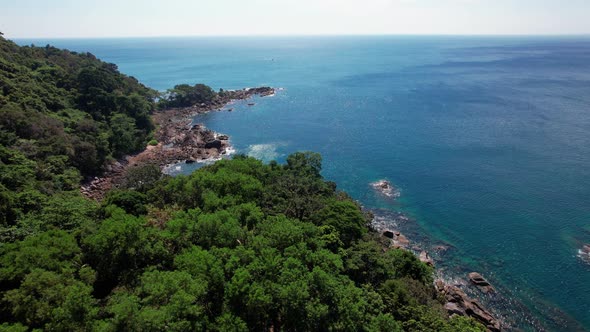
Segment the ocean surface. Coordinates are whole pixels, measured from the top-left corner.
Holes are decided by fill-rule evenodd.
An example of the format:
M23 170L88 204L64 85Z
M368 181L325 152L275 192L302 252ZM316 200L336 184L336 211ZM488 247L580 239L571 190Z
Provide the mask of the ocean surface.
M263 85L285 88L273 97L257 98L253 107L238 102L233 112L214 112L195 119L212 129L229 135L236 150L266 160L283 159L290 153L306 149L322 153L324 175L387 222L391 221L427 249L442 244L450 248L440 253L433 252L445 277L458 281L471 271L479 271L499 289L499 295L481 299L510 321L513 327L529 330L574 331L590 330L590 266L578 258L578 250L590 240L590 37L442 37L392 36L388 37L288 37L17 40L18 44L50 45L92 53L153 88L163 90L177 84L203 82L217 89L236 89ZM371 188L370 182L388 178L402 193L396 201L381 196ZM410 217L408 221L394 220L399 211Z

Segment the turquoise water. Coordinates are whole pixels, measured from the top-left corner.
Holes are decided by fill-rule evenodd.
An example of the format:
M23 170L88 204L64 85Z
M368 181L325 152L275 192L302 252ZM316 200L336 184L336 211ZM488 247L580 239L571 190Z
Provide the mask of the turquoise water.
M412 217L405 226L410 235L429 243L444 243L451 246L440 265L449 275L460 276L471 270L479 271L501 290L502 296L488 302L512 319L514 325L525 329L574 330L590 329L590 268L576 256L583 243L590 243L590 38L466 37L271 37L265 38L201 38L58 40L33 41L38 45L49 43L78 51L88 51L119 66L120 70L159 90L178 84L203 82L217 88L227 89L266 85L286 88L273 97L257 99L254 108L239 103L234 112L214 112L197 119L213 129L230 135L237 150L264 159L282 158L296 150L320 151L324 159L323 174L365 205L387 215L388 211L400 210ZM396 202L377 196L368 184L384 177L401 189L401 198Z

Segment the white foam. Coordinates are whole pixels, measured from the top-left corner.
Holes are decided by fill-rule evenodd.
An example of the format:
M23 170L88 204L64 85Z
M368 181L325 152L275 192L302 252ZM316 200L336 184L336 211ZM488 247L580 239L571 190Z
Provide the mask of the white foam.
M269 143L267 144L258 144L250 145L247 150L246 154L251 157L265 161L269 161L277 159L280 155L276 149L282 144L274 143Z
M235 150L232 146L228 146L225 151L226 151L225 157L226 156L230 156L236 153L236 148Z
M394 198L398 198L401 194L401 192L388 181L383 179L369 184L374 188L374 189L382 194L387 197Z

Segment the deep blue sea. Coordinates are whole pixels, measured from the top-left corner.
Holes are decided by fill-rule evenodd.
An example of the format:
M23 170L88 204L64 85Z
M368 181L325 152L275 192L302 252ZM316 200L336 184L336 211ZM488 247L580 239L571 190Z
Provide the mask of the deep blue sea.
M513 325L527 330L544 329L562 331L590 330L590 267L576 255L584 243L590 243L590 37L438 37L391 36L387 37L306 37L196 38L19 40L19 44L53 45L77 51L89 51L106 61L116 63L121 71L160 91L177 84L203 82L215 88L234 89L265 85L285 88L273 97L256 99L253 108L238 102L233 112L214 112L197 119L213 130L229 134L236 150L267 160L280 159L295 151L312 150L323 154L323 175L362 203L386 218L393 211L403 211L411 219L399 226L425 247L446 243L451 248L437 257L445 259L438 263L447 278L465 278L466 272L479 271L499 288L500 296L483 300L511 320ZM394 201L377 195L368 183L387 178L399 188L402 196Z

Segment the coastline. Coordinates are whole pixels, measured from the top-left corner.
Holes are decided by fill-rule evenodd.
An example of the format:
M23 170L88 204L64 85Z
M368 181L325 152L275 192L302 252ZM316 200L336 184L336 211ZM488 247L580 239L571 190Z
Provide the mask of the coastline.
M474 270L457 258L458 250L454 245L439 238L431 237L418 223L416 217L396 209L373 208L368 210L374 215L371 226L388 249L399 248L410 251L427 264L432 263L435 270L435 287L449 305L445 307L449 315L456 314L465 315L464 313L454 312L456 299L462 299L467 304L471 303L478 309L489 315L480 316L484 318L491 319L498 323L500 331L549 331L558 326L566 326L573 331L586 331L583 327L573 318L566 313L556 309L550 304L532 309L515 294L515 290L510 288L495 277L492 270L484 268ZM387 180L381 179L367 184L385 201L394 202L400 195L401 190ZM472 280L472 275L476 270L491 281L490 285L485 278L482 284L477 279ZM579 256L586 254L584 250L590 250L590 243L580 250Z
M455 315L471 317L486 327L487 331L498 332L511 328L503 316L489 309L488 305L483 305L481 301L482 297L475 294L474 289L489 297L497 295L495 288L491 285L477 272L471 272L466 279L458 276L455 280L446 275L443 269L435 264L442 261L441 255L450 249L449 245L440 243L433 246L428 246L418 240L410 240L405 231L403 225L411 221L404 213L391 211L389 215L383 215L375 210L370 210L374 217L370 226L380 237L385 250L407 250L417 256L419 260L433 268L435 273L434 285L435 289L444 301L444 309L450 317ZM375 191L387 199L394 200L400 196L400 190L387 180L382 179L369 184Z
M219 98L210 103L181 108L170 108L156 111L151 116L157 129L153 132L158 144L153 146L149 145L142 151L134 155L129 155L109 165L103 176L95 178L80 188L81 193L88 198L101 201L105 196L106 192L121 185L128 169L150 164L157 165L163 174L167 168L184 163L188 164L216 160L231 153L232 149L228 135L215 132L200 124L192 124L194 116L215 111L233 111L233 108L227 108L233 101L246 100L254 96L271 97L275 95L277 89L269 87L259 87L227 91L223 98ZM435 288L446 301L445 308L449 316L458 315L472 317L484 325L490 331L500 331L510 326L481 304L477 297L467 295L464 288L468 283L456 283L443 276L442 270L436 267L435 262L419 241L411 241L399 231L401 223L409 222L409 218L398 211L392 226L383 220L373 219L371 226L383 239L384 250L398 249L411 251L423 262L435 269ZM400 195L399 190L386 180L380 180L369 185L389 199L397 199ZM436 251L445 251L449 248L441 245ZM254 102L247 105L254 106Z
M273 96L276 91L273 87L257 87L238 90L227 90L210 103L181 108L172 108L155 111L152 115L152 120L156 126L154 136L157 141L157 145L149 145L142 151L136 154L127 156L108 165L104 174L82 184L80 191L85 197L96 200L102 200L107 192L113 188L117 188L122 182L128 169L149 164L156 164L162 172L169 165L181 162L188 164L192 163L218 159L232 151L228 135L217 133L200 124L191 125L194 116L214 111L221 111L234 101L248 99L256 95L262 97ZM227 111L233 111L230 107Z

